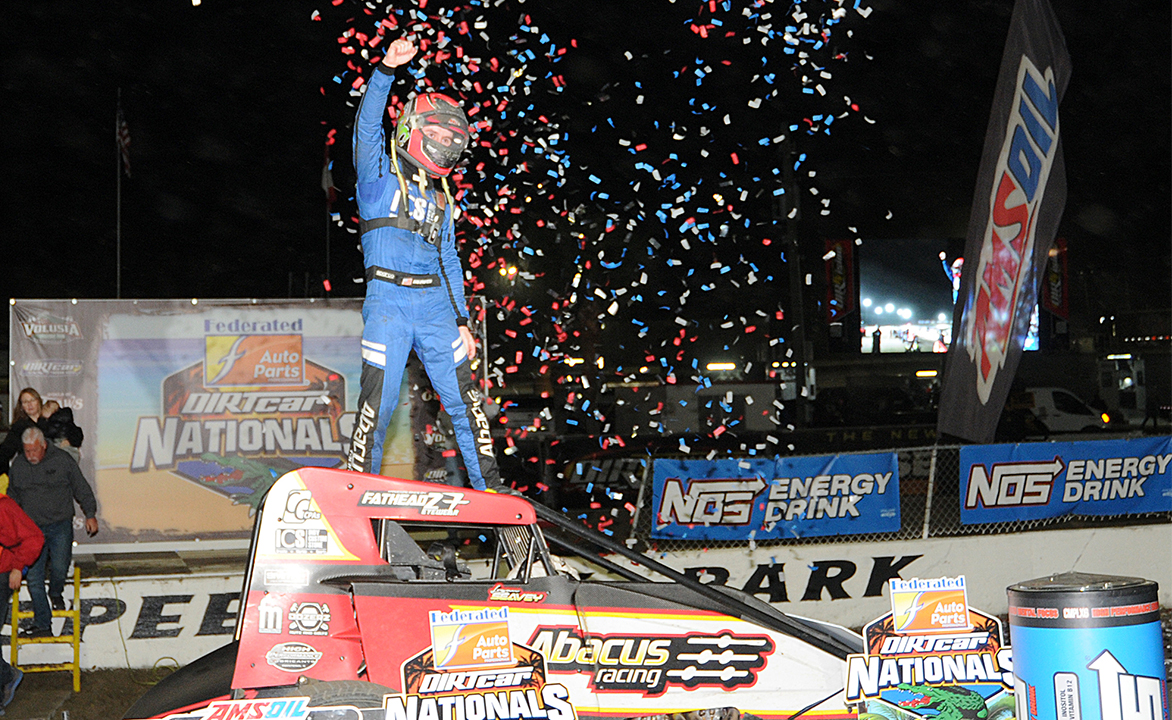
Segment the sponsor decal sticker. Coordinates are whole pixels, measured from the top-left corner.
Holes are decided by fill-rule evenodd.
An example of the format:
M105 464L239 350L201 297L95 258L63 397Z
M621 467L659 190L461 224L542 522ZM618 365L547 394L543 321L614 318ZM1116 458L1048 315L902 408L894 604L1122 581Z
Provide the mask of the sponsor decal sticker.
M271 596L265 596L258 605L258 632L262 634L281 634L283 627L283 623L282 619L283 613L282 609Z
M263 580L265 585L276 586L284 585L295 586L305 586L309 584L309 574L308 570L291 568L272 568L264 570Z
M510 602L541 603L547 597L547 593L543 591L531 591L518 587L507 587L500 583L498 583L490 588L488 594L488 600L496 602Z
M420 515L431 516L457 516L460 512L459 507L470 503L462 492L395 492L365 491L359 500L359 507L392 507L417 509Z
M591 686L599 692L638 691L649 697L663 694L670 687L722 687L729 690L756 685L758 673L774 650L774 642L767 636L731 634L691 634L665 637L625 634L582 636L578 627L539 626L528 643L545 656L551 672L583 673L591 675Z
M920 579L905 580L894 578L890 580L890 592L894 627L897 632L947 632L968 631L971 627L968 611L965 578L962 574L956 578Z
M305 697L288 697L259 700L214 701L207 707L196 711L167 716L167 720L304 720L309 717L308 703L309 699Z
M322 656L321 652L311 646L301 642L286 642L273 646L266 654L266 660L269 665L286 672L300 672L312 668Z
M279 554L329 554L329 531L325 529L301 528L283 528L276 530L276 541L274 551Z
M306 635L321 636L328 635L331 616L328 604L323 602L301 602L290 605L288 616L289 620L288 631L290 635Z
M436 611L429 612L429 621L433 648L435 655L434 663L437 669L473 669L515 664L508 625L508 607L499 607L472 611L456 610L450 612Z
M286 524L301 524L309 520L321 519L321 514L313 500L311 491L304 489L294 489L289 491L280 521Z

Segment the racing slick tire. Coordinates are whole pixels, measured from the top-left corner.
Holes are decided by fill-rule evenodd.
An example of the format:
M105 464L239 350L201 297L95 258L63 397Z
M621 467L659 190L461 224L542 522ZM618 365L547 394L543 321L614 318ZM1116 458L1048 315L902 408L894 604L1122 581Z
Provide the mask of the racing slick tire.
M305 680L290 693L310 698L307 706L311 708L338 705L348 705L358 708L382 708L384 695L394 693L390 688L370 682L357 680L322 681Z

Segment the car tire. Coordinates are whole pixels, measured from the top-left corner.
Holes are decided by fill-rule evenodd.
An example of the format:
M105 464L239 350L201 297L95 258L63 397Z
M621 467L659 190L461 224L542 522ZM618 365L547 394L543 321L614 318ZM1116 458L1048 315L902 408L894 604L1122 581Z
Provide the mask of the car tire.
M349 705L358 708L383 708L383 696L395 693L390 688L370 682L357 680L324 681L308 680L295 687L291 693L309 697L308 707L321 707L343 705Z

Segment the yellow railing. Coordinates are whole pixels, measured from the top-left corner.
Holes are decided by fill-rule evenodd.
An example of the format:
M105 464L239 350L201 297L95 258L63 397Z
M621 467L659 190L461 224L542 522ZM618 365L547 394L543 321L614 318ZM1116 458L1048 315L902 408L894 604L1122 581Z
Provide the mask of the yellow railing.
M72 671L74 692L80 692L80 643L81 637L80 614L80 570L75 566L73 570L73 602L71 610L52 610L52 617L72 618L72 633L58 636L32 637L21 637L18 631L20 619L34 617L33 611L20 611L20 588L12 593L11 608L11 664L25 672L37 672ZM59 663L21 664L18 660L19 647L28 644L60 644L71 643L73 650L73 662ZM63 633L70 628L68 619L63 628Z

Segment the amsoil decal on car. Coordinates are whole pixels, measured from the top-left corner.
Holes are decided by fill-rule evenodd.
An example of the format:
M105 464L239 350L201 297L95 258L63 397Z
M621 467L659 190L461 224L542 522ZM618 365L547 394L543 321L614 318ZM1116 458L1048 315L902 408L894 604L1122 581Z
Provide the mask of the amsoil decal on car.
M865 653L847 657L845 700L860 712L888 715L892 707L916 717L933 718L945 716L971 718L1000 716L1002 710L1013 711L1013 678L1010 651L1003 643L1000 621L964 604L965 590L962 578L891 580L893 611L872 621L863 629ZM907 598L909 592L920 597Z
M405 694L385 696L384 704L386 720L426 720L438 718L495 718L499 720L577 720L566 686L546 682L547 674L544 657L537 650L518 643L510 643L510 654L514 660L510 666L488 669L453 671L441 669L435 659L435 650L430 648L405 662L402 667L402 686Z
M417 509L420 515L429 516L458 516L460 506L469 504L469 500L465 499L465 494L460 492L391 492L365 491L359 502L360 507L389 507Z
M544 601L548 594L543 591L533 591L525 590L519 587L507 587L499 582L488 590L488 600L496 602L512 602L539 603Z
M309 645L299 642L286 642L272 647L266 654L266 660L269 665L286 672L300 672L312 668L322 656L322 652Z
M756 685L758 673L775 648L772 639L763 635L741 635L732 633L679 635L666 637L625 634L582 636L578 627L538 626L528 643L544 655L551 671L592 674L591 684L597 691L638 691L648 696L660 696L669 686L690 688L718 686L730 689Z
M308 703L309 697L289 697L275 699L220 701L212 702L208 707L195 711L166 716L166 720L304 720L309 717Z

